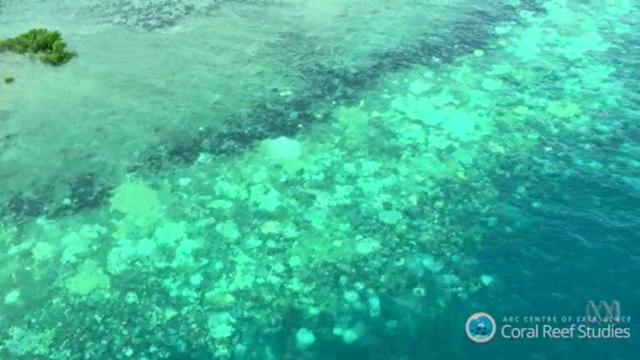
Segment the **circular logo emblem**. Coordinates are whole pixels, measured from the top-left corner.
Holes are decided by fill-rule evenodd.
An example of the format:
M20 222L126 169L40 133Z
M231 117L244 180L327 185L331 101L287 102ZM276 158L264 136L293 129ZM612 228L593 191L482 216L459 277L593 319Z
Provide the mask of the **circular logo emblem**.
M494 336L496 332L496 324L494 318L490 315L484 312L480 312L472 315L467 320L465 329L466 333L470 340L477 343L485 343L491 340Z

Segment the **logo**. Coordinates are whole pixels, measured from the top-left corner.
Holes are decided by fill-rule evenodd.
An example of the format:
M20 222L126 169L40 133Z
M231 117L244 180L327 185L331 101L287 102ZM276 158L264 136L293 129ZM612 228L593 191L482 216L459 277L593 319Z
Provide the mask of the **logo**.
M479 312L474 314L469 317L466 323L465 330L467 335L471 341L478 343L485 343L491 340L495 336L496 332L496 323L493 317L488 314L483 312Z
M602 300L598 302L592 301L588 301L586 307L585 314L587 322L592 323L609 323L613 324L620 323L622 318L621 313L620 302L615 300L608 303Z

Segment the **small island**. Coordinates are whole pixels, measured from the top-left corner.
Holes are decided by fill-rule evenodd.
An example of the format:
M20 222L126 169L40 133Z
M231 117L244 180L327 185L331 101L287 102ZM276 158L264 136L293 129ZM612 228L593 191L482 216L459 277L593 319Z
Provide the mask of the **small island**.
M0 53L7 52L15 53L25 55L39 59L42 62L54 66L59 66L67 63L73 58L77 56L76 52L68 51L66 42L63 40L60 32L41 28L36 28L20 34L12 38L0 40ZM14 77L10 76L5 76L5 83L10 83L14 81Z

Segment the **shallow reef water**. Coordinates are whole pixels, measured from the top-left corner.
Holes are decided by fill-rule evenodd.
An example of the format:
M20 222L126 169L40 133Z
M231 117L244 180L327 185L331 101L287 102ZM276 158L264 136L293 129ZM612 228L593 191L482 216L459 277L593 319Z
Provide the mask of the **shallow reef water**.
M0 38L24 32L38 18L38 28L58 29L76 58L54 68L22 54L0 53L0 75L15 79L0 86L0 357L8 360L108 358L150 360L258 359L279 360L349 359L376 360L453 359L482 356L497 359L638 359L637 324L640 218L640 126L638 122L635 4L627 1L599 4L577 1L451 2L358 2L146 1L145 2L1 4Z

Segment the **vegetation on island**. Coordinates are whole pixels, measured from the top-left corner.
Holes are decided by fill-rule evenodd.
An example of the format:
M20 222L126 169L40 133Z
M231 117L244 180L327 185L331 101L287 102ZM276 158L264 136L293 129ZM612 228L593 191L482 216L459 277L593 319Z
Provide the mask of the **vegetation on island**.
M0 53L9 52L32 56L49 65L58 66L68 63L72 59L78 55L74 52L67 50L67 43L63 40L60 32L41 28L36 28L20 34L12 38L0 40Z

